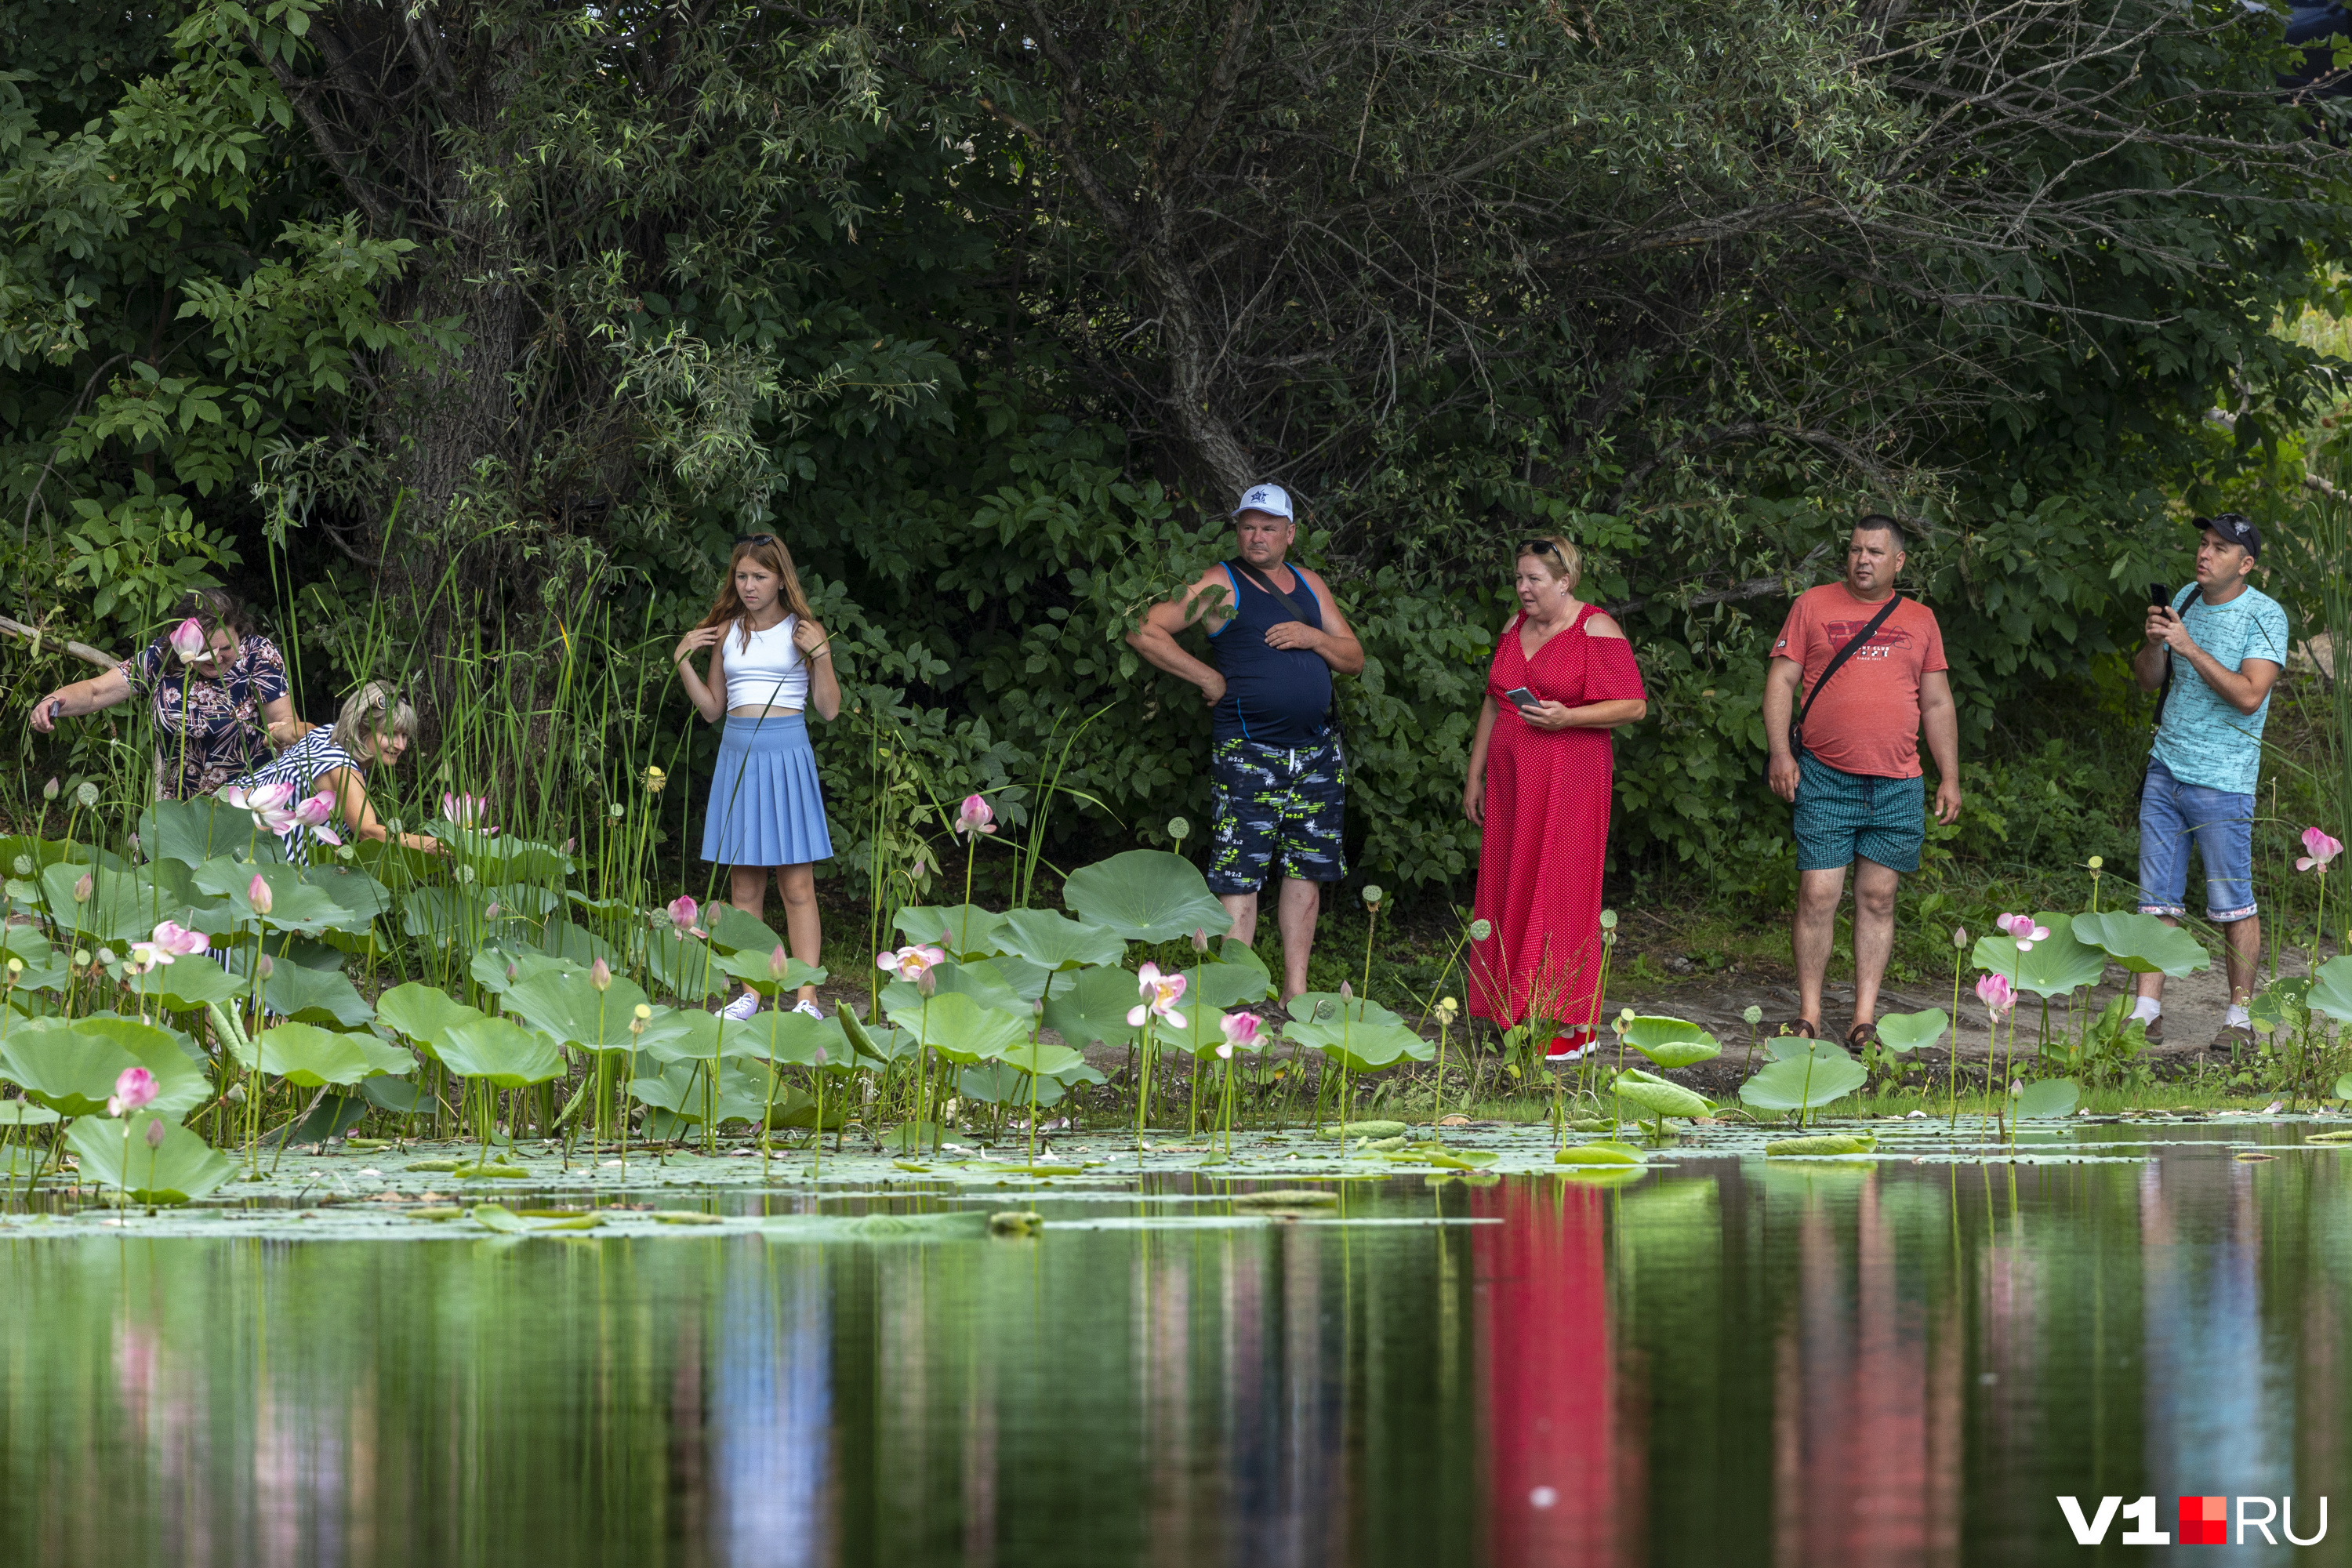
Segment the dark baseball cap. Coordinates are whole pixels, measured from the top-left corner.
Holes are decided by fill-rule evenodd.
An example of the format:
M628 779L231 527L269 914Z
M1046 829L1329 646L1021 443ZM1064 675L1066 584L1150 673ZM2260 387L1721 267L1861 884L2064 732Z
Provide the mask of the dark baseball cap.
M2259 557L2261 546L2261 537L2257 527L2242 514L2226 512L2194 519L2194 526L2200 531L2210 529L2225 542L2243 548L2251 557Z

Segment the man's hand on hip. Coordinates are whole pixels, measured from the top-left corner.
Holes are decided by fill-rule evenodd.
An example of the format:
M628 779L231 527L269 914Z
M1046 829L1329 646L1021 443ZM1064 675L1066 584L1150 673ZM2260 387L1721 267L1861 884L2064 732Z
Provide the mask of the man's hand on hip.
M1773 793L1785 801L1793 803L1801 778L1801 771L1798 761L1791 752L1775 752L1768 763L1768 781Z
M1221 673L1213 669L1208 669L1204 679L1199 683L1208 703L1213 706L1222 700L1226 689L1226 680Z
M1948 776L1939 780L1936 793L1936 816L1939 823L1948 826L1954 823L1959 815L1962 800L1962 793L1958 781Z

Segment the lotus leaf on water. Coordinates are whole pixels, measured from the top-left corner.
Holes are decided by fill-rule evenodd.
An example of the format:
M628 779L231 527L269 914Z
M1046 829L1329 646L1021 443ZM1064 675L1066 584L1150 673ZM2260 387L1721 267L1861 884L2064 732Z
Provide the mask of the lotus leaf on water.
M1051 971L1058 972L1092 966L1118 965L1125 956L1126 942L1116 932L1041 910L1018 910L1004 915L997 940L1003 950Z
M421 1047L436 1052L447 1029L457 1024L486 1016L480 1010L462 1003L438 988L409 981L383 993L376 1005L376 1020Z
M1938 1008L1910 1014L1892 1014L1878 1018L1875 1026L1881 1045L1890 1051L1902 1055L1937 1043L1950 1027L1951 1018L1944 1010Z
M485 1080L501 1089L517 1089L559 1078L565 1070L565 1062L556 1041L536 1029L525 1029L506 1019L484 1016L455 1023L446 1030L439 1047L440 1058L450 1071L461 1077Z
M1304 1208L1335 1205L1339 1195L1329 1191L1316 1189L1275 1189L1233 1194L1232 1201L1237 1207L1255 1208Z
M1695 1092L1643 1070L1630 1068L1620 1071L1612 1088L1615 1093L1659 1117L1696 1118L1713 1115L1715 1108L1710 1101Z
M177 1205L203 1197L227 1182L236 1173L236 1163L212 1148L199 1134L152 1111L140 1111L121 1120L85 1117L67 1131L67 1142L79 1158L82 1173L123 1192L131 1202L153 1205ZM159 1142L150 1147L151 1124L163 1128Z
M2095 943L2128 970L2137 973L2160 973L2176 979L2210 967L2210 960L2200 943L2186 929L2167 925L2156 916L2135 912L2113 911L2076 915L2070 923L2074 936L2085 942Z
M1318 1130L1316 1136L1328 1141L1350 1140L1361 1138L1381 1139L1402 1136L1410 1131L1408 1125L1402 1121L1375 1120L1328 1125Z
M2303 1141L2307 1143L2330 1144L2352 1142L2352 1130L2342 1130L2309 1134ZM2350 1086L2339 1081L2338 1089L2342 1089ZM2340 1093L2336 1098L2352 1098L2352 1096Z
M1638 1016L1620 1025L1622 1040L1661 1068L1670 1069L1688 1067L1718 1056L1722 1047L1717 1038L1696 1024L1679 1018Z
M1802 1156L1853 1155L1874 1152L1878 1144L1875 1135L1821 1134L1776 1140L1767 1143L1765 1152L1768 1156Z
M1001 1008L985 1006L961 992L941 991L924 1005L919 993L910 1005L903 1000L885 1002L892 1022L951 1062L969 1066L993 1056L1030 1034L1028 1021L1017 1014Z
M176 1120L209 1098L209 1081L166 1029L131 1019L92 1016L71 1020L54 1018L30 1020L16 1025L0 1037L0 1074L22 1088L29 1098L68 1117L101 1115L120 1073L131 1067L144 1067L155 1076L158 1092L150 1107L158 1113Z
M2340 955L2319 965L2313 977L2313 983L2304 1000L2309 1007L2340 1022L2352 1022L2352 955Z
M1644 1152L1636 1146L1612 1141L1601 1141L1566 1147L1555 1152L1554 1163L1560 1165L1628 1166L1642 1164L1645 1159Z
M1738 1090L1742 1101L1759 1110L1795 1111L1814 1109L1832 1102L1863 1087L1868 1076L1863 1066L1836 1047L1826 1045L1801 1057L1773 1061L1748 1079Z
M961 904L945 907L906 906L899 909L895 919L896 929L911 944L940 944L953 957L969 960L987 957L1009 950L999 934L1007 916L974 905Z
M1210 890L1201 871L1183 857L1164 851L1137 848L1073 871L1065 883L1065 901L1081 920L1132 941L1160 942L1187 936L1198 929L1218 933L1231 928L1234 917Z
M2041 1079L2026 1084L2014 1099L2013 1114L2020 1119L2032 1120L2062 1117L2071 1112L2079 1099L2079 1085L2069 1077Z
M1971 957L1978 969L2007 976L2016 989L2047 998L2066 994L2084 986L2095 984L2104 973L2108 955L2106 948L2074 932L2074 917L2043 910L2032 918L2051 935L2034 941L2030 950L2021 951L2014 938L1998 932L1979 939Z

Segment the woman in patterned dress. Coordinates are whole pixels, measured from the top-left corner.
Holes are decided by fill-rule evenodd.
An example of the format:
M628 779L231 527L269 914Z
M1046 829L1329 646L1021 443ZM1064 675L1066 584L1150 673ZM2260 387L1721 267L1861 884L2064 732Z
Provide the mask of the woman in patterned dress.
M298 865L307 861L313 842L342 842L329 823L339 824L343 836L384 841L395 837L377 817L368 796L367 777L372 769L396 765L412 744L419 725L415 710L387 683L372 680L346 700L332 728L315 728L269 763L233 782L221 792L228 805L266 814L254 804L259 798L282 814L315 796L324 796L328 807L289 821L279 837L289 859ZM442 843L423 833L397 834L401 845L427 853L442 852ZM282 800L259 794L278 785Z
M1613 778L1612 730L1646 716L1645 689L1624 633L1607 614L1575 598L1581 558L1572 542L1551 535L1524 541L1518 549L1515 586L1521 608L1498 642L1473 742L1463 803L1465 817L1483 830L1474 910L1491 929L1473 949L1470 1011L1507 1027L1530 1017L1560 1030L1547 1055L1558 1059L1578 1055L1594 1037L1601 949L1598 921Z
M209 589L192 592L180 604L177 629L104 674L54 689L34 704L30 727L47 734L58 717L90 714L135 696L148 698L154 724L157 795L180 800L214 791L267 762L272 745L289 745L309 729L295 717L283 657L270 639L253 632L242 604L226 593ZM201 649L186 658L173 646L175 637Z

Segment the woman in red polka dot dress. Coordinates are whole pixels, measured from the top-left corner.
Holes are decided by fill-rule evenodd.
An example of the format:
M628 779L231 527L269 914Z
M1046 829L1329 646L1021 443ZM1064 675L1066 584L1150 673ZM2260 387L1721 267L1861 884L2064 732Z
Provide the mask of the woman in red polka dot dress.
M1514 585L1522 608L1498 642L1472 747L1463 804L1466 818L1483 828L1474 911L1492 928L1472 949L1470 1012L1507 1027L1530 1016L1559 1028L1549 1055L1562 1058L1591 1043L1598 1007L1601 889L1613 776L1611 730L1644 718L1647 697L1627 639L1612 616L1573 596L1581 570L1578 548L1564 538L1542 536L1520 543Z

